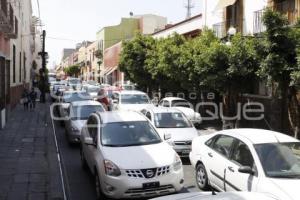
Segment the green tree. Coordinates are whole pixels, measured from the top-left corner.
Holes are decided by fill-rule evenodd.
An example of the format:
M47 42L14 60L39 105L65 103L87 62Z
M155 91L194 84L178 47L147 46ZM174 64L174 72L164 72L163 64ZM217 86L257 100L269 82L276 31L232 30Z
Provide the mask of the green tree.
M124 72L126 77L131 81L137 84L142 89L148 89L150 92L152 89L157 87L157 81L153 79L151 74L147 71L145 62L148 55L155 46L155 41L152 37L148 36L144 36L138 32L133 39L129 41L124 41L120 57L119 67L122 72Z
M237 113L237 106L241 99L241 95L246 92L251 92L252 89L251 84L256 78L256 72L259 66L259 58L256 53L256 46L257 42L255 38L246 38L238 34L232 38L229 46L225 44L215 37L213 32L209 30L205 30L202 35L197 38L193 43L193 49L194 69L189 70L191 74L190 76L192 81L197 84L200 88L204 88L215 91L223 96L223 105L224 115L228 117L235 116ZM238 126L238 120L234 124ZM228 122L223 120L224 124Z
M64 68L64 72L69 76L73 76L78 77L78 76L80 72L80 66L78 65L74 65Z
M177 34L175 34L167 38L156 40L154 48L149 52L146 61L145 60L146 65L146 69L152 74L152 78L158 81L159 86L163 93L168 92L176 93L179 92L186 92L182 87L183 83L187 83L186 76L186 70L183 66L183 47L186 43L186 39L184 37Z
M281 98L282 105L281 103L282 114L281 115L282 131L288 131L288 127L284 126L287 124L292 128L295 134L299 137L300 117L300 110L296 95L296 87L299 70L299 64L297 64L297 42L299 46L299 31L298 31L290 26L286 17L281 14L270 9L267 9L263 17L263 21L266 26L265 38L266 44L266 55L262 62L258 73L261 77L268 78L270 82L274 82L278 84L278 89L276 95Z

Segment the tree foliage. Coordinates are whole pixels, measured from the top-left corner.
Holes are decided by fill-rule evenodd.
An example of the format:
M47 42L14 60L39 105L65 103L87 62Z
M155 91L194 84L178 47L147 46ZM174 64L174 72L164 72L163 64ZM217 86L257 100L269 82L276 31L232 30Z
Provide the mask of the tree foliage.
M81 70L79 65L74 65L64 68L64 72L69 76L73 76L77 77L79 75L80 71Z
M120 60L119 65L120 70L124 72L126 77L131 81L138 84L140 87L145 89L149 87L154 87L156 84L156 80L153 79L151 74L146 68L145 62L149 53L154 47L155 41L152 37L148 36L144 36L139 33L137 33L134 39L130 41L123 41L123 47L122 52L120 56Z

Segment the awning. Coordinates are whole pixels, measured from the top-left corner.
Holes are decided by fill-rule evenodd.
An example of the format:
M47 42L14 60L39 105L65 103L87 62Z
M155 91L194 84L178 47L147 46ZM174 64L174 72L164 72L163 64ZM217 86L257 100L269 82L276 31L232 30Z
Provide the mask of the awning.
M236 3L235 2L238 0L219 0L218 4L217 5L214 10L215 11L216 11L220 10L224 8L232 5Z
M106 68L103 72L102 70L100 74L101 76L108 75L114 71L119 67L117 66L115 66L113 67Z

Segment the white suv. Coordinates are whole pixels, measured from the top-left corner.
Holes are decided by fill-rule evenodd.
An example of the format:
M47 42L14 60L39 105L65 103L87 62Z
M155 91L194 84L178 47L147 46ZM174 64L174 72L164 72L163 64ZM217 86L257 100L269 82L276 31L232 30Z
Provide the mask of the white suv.
M91 114L86 125L82 130L81 141L81 158L83 167L88 167L94 175L97 195L98 199L105 199L105 196L116 199L125 198L129 199L136 198L142 198L163 195L180 191L183 187L184 178L183 177L183 170L181 160L177 154L168 143L162 141L159 135L151 124L143 115L136 112L108 112L104 113L99 112Z

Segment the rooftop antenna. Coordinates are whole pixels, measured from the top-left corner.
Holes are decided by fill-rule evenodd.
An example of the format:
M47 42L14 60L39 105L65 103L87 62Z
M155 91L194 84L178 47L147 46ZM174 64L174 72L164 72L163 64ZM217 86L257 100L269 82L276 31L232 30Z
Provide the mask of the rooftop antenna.
M184 5L187 10L187 12L186 19L192 18L191 17L192 13L191 12L192 8L196 7L195 6L195 3L194 5L193 0L184 0L187 1L185 5Z
M133 17L134 13L133 15L133 12L131 12L129 13L130 17Z

